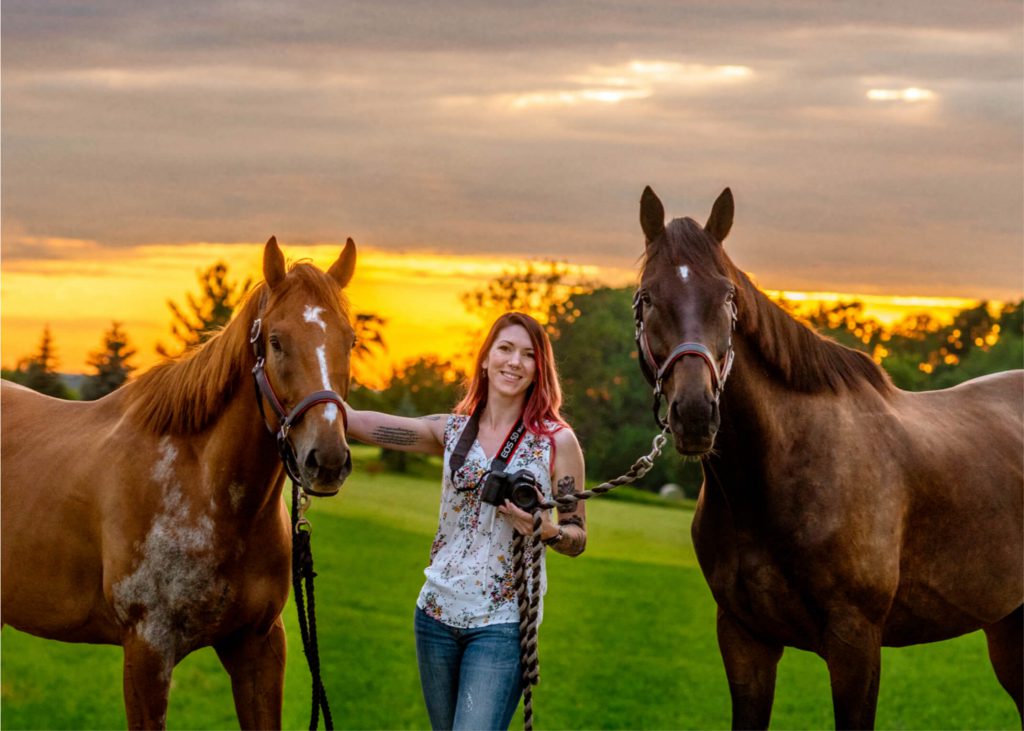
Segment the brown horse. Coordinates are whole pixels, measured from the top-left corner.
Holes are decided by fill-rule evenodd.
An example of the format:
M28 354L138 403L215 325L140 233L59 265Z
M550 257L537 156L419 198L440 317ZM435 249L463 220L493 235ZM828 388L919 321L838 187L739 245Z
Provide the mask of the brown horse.
M273 237L264 250L264 283L255 288L227 327L187 357L160 365L96 402L67 402L49 398L5 381L2 385L2 622L45 639L123 645L125 703L129 728L164 728L172 669L189 652L212 644L230 676L240 728L280 728L285 656L285 634L280 616L289 592L291 535L282 493L284 473L271 423L262 414L297 406L309 392L348 392L349 355L354 336L342 290L353 274L356 254L351 240L326 274L310 264L295 264L289 271ZM302 418L294 413L289 439L301 479L317 494L335 494L352 468L338 403L326 398ZM259 360L274 396L255 397L252 373Z
M769 722L778 662L786 645L815 652L828 663L837 728L873 727L880 674L880 646L900 646L937 641L983 629L997 678L1022 710L1022 603L1024 599L1024 423L1024 371L985 376L944 391L910 393L899 390L869 357L816 334L771 302L729 258L721 245L733 223L733 198L728 188L718 198L705 227L685 217L666 226L663 205L648 187L641 198L640 217L647 244L635 309L642 364L666 405L677 452L702 462L705 478L691 529L698 560L718 606L718 640L731 692L734 728L766 728Z

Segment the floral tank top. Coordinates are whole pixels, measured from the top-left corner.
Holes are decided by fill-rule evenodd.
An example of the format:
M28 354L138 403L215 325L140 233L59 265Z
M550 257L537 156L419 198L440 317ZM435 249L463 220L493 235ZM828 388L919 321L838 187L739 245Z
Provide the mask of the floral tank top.
M450 415L444 433L444 471L438 530L430 552L430 565L424 570L426 579L416 605L430 616L452 627L469 628L519 621L518 603L514 582L512 547L514 532L511 522L493 506L480 500L483 483L481 478L488 470L494 455L486 455L478 440L474 440L463 466L452 475L448 462L470 417L463 415ZM547 500L551 500L551 475L553 447L551 438L525 432L505 470L510 473L526 468L537 478L538 485ZM543 598L547 585L544 557L545 551L543 545L540 554L541 590L538 619L543 617Z

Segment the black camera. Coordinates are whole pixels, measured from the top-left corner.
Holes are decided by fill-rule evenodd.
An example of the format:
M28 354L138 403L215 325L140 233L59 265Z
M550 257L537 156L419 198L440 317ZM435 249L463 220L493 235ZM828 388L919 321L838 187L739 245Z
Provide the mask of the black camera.
M521 509L531 513L538 507L539 503L537 488L538 483L534 475L528 469L522 469L510 474L499 470L489 472L480 494L481 500L490 504L497 506L503 505L506 499Z

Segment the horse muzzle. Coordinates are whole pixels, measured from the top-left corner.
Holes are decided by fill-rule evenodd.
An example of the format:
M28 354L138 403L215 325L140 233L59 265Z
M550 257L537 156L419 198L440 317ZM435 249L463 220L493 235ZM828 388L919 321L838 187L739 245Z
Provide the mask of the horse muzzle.
M700 457L712 451L720 422L718 403L709 394L699 393L695 397L684 399L676 399L671 402L668 421L674 438L674 444L678 453L689 457Z
M302 478L303 490L309 494L320 497L329 497L337 494L352 471L351 451L345 443L338 448L328 448L324 449L312 448L299 457L299 468Z

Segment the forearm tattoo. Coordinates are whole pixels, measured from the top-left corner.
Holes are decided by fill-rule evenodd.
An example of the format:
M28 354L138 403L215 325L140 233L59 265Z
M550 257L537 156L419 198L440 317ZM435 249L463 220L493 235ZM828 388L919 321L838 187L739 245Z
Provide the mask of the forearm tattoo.
M583 520L578 516L571 516L564 519L560 518L559 523L563 528L563 537L552 547L558 552L571 557L578 556L586 549L586 534Z
M371 435L376 444L383 446L410 446L417 443L418 437L415 431L400 427L393 427L379 426L374 429Z
M569 475L558 481L556 488L556 498L575 493L575 480L573 476ZM570 514L576 512L578 503L574 502L563 506L560 502L558 509L559 515Z
M439 415L430 415L428 416L424 416L420 417L419 416L420 420L432 421L437 422L435 421L440 421L442 417Z
M584 522L582 518L578 516L574 516L564 517L564 518L560 516L559 521L559 525L565 526L570 525L577 526L584 530Z

